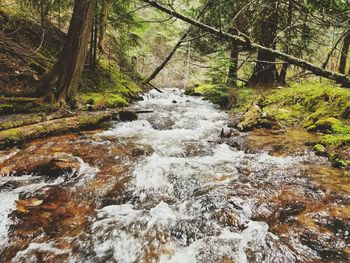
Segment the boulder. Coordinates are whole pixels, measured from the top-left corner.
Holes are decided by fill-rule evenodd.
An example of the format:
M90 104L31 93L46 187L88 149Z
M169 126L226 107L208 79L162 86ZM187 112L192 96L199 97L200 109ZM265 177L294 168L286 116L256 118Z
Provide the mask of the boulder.
M281 129L281 126L279 122L272 116L268 115L264 112L262 110L259 106L253 104L252 108L245 113L242 120L237 124L237 128L241 131L248 131L252 130L256 128L279 129Z
M138 115L135 112L131 111L123 110L125 111L120 111L119 114L119 120L124 122L129 121L133 121L138 119Z

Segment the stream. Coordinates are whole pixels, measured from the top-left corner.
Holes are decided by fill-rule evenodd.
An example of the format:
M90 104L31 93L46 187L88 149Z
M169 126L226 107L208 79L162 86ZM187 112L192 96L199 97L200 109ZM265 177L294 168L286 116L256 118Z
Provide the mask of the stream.
M326 158L316 156L305 143L316 140L315 136L300 130L276 131L259 130L251 133L240 133L230 128L232 120L230 116L209 102L197 97L184 96L183 91L168 89L161 93L151 91L143 96L145 100L134 103L131 108L135 110L153 110L139 115L139 119L131 122L115 122L109 130L88 132L45 138L28 143L24 147L2 151L0 155L0 262L109 262L128 263L139 262L186 263L305 262L350 262L350 181L346 172L331 167ZM61 165L62 173L47 167L47 163ZM230 135L220 137L223 130Z

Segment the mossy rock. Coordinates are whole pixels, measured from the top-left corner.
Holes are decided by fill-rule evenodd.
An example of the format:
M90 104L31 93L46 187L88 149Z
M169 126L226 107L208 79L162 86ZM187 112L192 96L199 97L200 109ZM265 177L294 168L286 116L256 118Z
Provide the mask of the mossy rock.
M322 156L328 156L327 150L326 147L321 144L316 144L313 148L313 149L316 153L317 155Z
M329 134L335 132L340 128L341 124L341 122L337 119L333 117L329 117L329 118L318 120L315 124L308 127L307 130L312 132L316 131Z
M276 129L281 129L282 127L280 123L272 116L263 112L261 108L256 105L253 105L253 107L245 113L242 120L237 126L237 128L241 131L249 131L257 128Z
M333 160L332 163L334 167L342 169L348 169L350 166L350 161L348 160L344 160L337 158Z
M262 109L256 106L252 106L254 107L252 108L244 114L243 119L237 126L238 129L242 131L247 131L251 130L258 125L259 121L259 120L263 115Z

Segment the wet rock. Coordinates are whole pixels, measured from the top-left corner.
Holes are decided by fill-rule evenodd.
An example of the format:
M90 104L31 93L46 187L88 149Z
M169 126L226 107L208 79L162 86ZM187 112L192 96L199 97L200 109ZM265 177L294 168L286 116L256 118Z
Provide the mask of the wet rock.
M50 161L39 166L34 170L32 172L36 174L45 175L52 177L57 177L63 174L70 173L74 173L78 171L80 166L79 162L74 158L67 155L63 155L61 156L55 157L50 160Z
M94 106L91 104L86 104L86 110L89 111L93 111L94 110Z
M228 123L228 127L231 128L237 128L237 126L243 119L243 114L239 113L237 113L235 114L230 116L229 122Z
M304 211L306 207L305 204L301 203L293 202L295 203L289 203L285 204L279 214L279 219L282 221L284 221L290 218L299 214Z
M132 156L135 157L139 157L145 154L146 152L144 149L140 148L136 148L132 150Z
M263 112L261 108L256 105L253 105L251 109L244 114L242 121L241 121L237 124L237 128L241 131L248 131L252 130L256 128L279 129L281 129L281 126L276 119L272 116L270 116Z
M13 174L18 176L30 174L43 175L53 177L57 177L66 173L73 173L79 169L80 165L77 159L70 155L66 154L53 154L55 155L39 156L41 157L30 158L25 162L19 162L15 165L5 166L5 168L1 170L1 173Z
M138 119L138 117L136 113L132 111L125 111L127 110L119 112L119 117L120 121L126 122L127 121L133 121Z
M144 98L142 96L136 95L132 97L133 100L138 101L144 101Z
M318 235L310 231L307 232L303 233L300 237L300 239L301 243L307 246L313 250L316 251L319 256L324 259L331 260L345 260L349 259L348 255L344 251L340 250L334 245L333 246L331 240L324 238L320 238L320 235Z
M330 218L332 219L328 219L323 225L329 229L338 236L339 236L345 240L346 242L350 242L350 223L340 219L336 218Z
M239 136L240 134L240 132L239 131L235 129L231 129L227 131L223 128L222 129L220 134L220 138L230 138L235 136Z

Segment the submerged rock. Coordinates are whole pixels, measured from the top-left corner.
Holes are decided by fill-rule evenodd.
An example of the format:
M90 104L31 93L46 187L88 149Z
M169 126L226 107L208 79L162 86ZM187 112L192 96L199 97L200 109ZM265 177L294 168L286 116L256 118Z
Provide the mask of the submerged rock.
M64 155L62 156L54 157L54 158L49 161L49 162L38 167L36 171L33 172L44 175L46 175L52 177L57 177L63 174L69 173L73 173L77 172L80 166L80 165L76 158L74 158L68 155Z
M292 203L287 203L283 208L279 215L280 220L284 221L290 218L299 214L304 211L306 207L305 204L296 202L290 202Z
M332 244L332 243L330 239L325 237L321 238L320 239L321 236L314 233L310 231L306 231L308 232L303 233L300 238L302 244L306 245L307 246L313 250L316 251L319 256L324 259L331 260L345 260L349 259L349 257L346 252L343 251L337 248L335 244Z
M66 154L61 154L55 155L44 156L40 158L31 158L30 163L24 162L16 164L16 167L6 167L0 171L3 174L10 174L19 176L24 175L30 174L41 175L52 177L57 177L69 173L74 173L79 170L80 164L76 157Z

